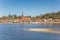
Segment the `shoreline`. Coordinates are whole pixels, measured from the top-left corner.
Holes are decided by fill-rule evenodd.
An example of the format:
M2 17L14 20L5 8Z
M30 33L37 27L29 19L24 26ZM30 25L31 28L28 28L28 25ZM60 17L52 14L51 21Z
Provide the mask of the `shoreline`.
M40 22L38 23L0 23L1 24L60 24L60 22Z

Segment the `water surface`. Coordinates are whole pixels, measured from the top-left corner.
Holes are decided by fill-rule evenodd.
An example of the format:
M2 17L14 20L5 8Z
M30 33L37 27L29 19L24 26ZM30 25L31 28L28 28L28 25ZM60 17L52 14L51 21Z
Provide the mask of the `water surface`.
M49 28L56 29L60 29L60 24L0 24L0 40L60 40L60 34L49 33L43 32L35 32L25 31L22 29L33 28Z

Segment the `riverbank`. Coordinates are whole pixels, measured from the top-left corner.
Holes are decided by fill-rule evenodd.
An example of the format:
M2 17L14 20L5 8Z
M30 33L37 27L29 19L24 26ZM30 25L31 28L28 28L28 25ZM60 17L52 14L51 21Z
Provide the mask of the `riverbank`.
M19 23L15 23L11 22L13 23L0 23L1 24L60 24L60 22L44 22L32 23L33 22L29 23L25 23L23 22Z

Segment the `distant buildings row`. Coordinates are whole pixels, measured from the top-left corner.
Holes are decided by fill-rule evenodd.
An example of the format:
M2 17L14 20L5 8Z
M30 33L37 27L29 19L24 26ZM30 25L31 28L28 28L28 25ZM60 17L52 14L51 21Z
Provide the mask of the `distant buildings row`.
M32 18L28 17L24 16L26 17L22 17L19 19L20 18L14 19L6 19L8 18L4 19L0 19L0 23L60 23L60 19L51 19L53 18L45 19L46 18L41 19L37 19L33 20Z

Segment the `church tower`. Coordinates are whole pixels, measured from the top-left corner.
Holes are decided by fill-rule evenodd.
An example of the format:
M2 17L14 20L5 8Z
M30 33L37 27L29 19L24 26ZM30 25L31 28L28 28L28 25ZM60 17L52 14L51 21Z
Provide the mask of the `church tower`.
M22 12L22 18L23 16L23 10Z

